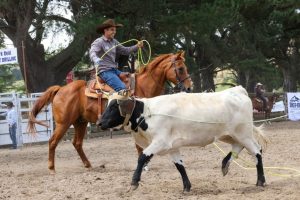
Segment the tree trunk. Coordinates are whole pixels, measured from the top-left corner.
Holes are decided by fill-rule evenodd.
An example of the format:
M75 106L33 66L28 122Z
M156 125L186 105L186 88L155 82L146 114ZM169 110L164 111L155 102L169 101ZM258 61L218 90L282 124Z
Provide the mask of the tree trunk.
M20 1L7 1L0 5L0 29L14 44L18 50L18 58L21 71L26 83L28 92L44 92L49 86L62 84L68 72L80 61L90 42L95 35L86 31L82 34L75 32L74 38L67 48L63 49L62 51L48 59L45 56L45 51L43 46L41 43L41 35L44 29L38 28L40 26L36 26L36 37L34 38L29 34L29 30L33 23L41 23L38 25L43 26L42 22L45 20L45 13L40 13L41 20L36 20L37 14L35 11L36 5L36 1L32 0L24 0ZM44 12L46 12L47 5L51 1L44 1ZM74 23L69 20L69 21L75 29ZM73 16L77 16L75 12ZM74 11L74 5L73 7L73 13Z
M24 47L25 45L24 51L25 59L23 58L22 43L22 39L16 38L14 42L18 48L18 58L22 74L26 82L28 92L42 92L46 90L49 86L56 85L61 85L66 76L68 72L72 70L75 65L80 61L84 53L87 48L87 42L82 39L75 39L67 48L63 50L58 54L54 56L47 60L44 59L44 47L40 44L36 45L30 41L30 39L23 41ZM24 67L24 60L25 60L25 69ZM26 76L24 70L26 69Z
M201 88L201 78L199 73L197 72L198 73L193 73L191 74L191 78L193 82L193 92L197 93L202 91Z
M212 70L207 69L201 72L201 79L202 91L215 91L214 76L214 71Z
M295 77L295 75L296 71L291 68L287 67L282 67L281 70L282 68L283 78L284 78L283 89L286 92L296 92L297 90L297 83Z

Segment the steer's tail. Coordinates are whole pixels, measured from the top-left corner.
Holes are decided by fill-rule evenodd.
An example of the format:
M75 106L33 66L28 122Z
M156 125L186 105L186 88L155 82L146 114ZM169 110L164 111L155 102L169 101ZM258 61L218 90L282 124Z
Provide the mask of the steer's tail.
M263 130L264 126L263 128L263 125L262 125L258 127L257 127L253 125L253 133L255 138L259 144L260 146L261 144L262 151L264 151L265 152L267 148L267 145L270 141L265 135L262 130Z
M30 113L29 112L28 130L29 133L33 134L36 132L35 123L40 125L48 127L49 126L42 121L37 120L36 117L38 114L42 109L45 106L52 102L54 97L58 91L61 87L56 85L51 87L50 87L44 92L42 96L38 98L38 99L35 103Z

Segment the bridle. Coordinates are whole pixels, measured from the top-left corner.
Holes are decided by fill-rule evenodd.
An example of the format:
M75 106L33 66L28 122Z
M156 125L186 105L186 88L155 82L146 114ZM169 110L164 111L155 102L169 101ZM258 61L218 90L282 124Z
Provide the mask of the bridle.
M169 87L171 92L169 93L175 93L183 91L188 92L189 92L184 86L184 81L190 78L190 75L182 79L180 79L180 77L178 73L178 71L176 67L176 63L177 61L173 59L171 59L171 63L170 68L174 67L174 70L177 82L176 84L173 83L168 80L165 82L167 83ZM152 71L150 72L150 76L157 86L156 80L153 76ZM164 89L164 87L160 86L161 89Z
M172 86L170 82L168 80L167 82L170 87L171 87L172 93L181 92L181 91L188 92L186 88L184 86L184 81L188 79L190 79L190 75L189 75L186 77L182 79L180 79L180 77L178 73L178 69L176 67L176 63L175 65L176 61L174 60L172 60L172 65L170 66L174 68L174 70L176 77L177 83L174 85L176 86Z

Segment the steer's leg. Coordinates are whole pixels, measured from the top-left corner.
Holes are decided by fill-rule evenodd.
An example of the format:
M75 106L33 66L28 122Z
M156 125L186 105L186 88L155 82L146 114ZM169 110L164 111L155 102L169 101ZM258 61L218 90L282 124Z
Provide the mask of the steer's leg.
M228 172L230 163L232 161L232 157L235 158L237 158L239 153L243 150L244 147L237 143L233 143L235 144L232 144L232 151L228 153L226 157L223 159L222 164L222 171L224 177Z
M177 169L180 173L182 178L183 184L183 191L189 192L191 187L191 184L188 177L184 166L183 163L179 150L175 150L177 151L172 151L170 154L171 157Z
M132 181L131 184L133 187L133 189L136 189L138 187L141 176L143 169L143 165L144 167L145 163L148 163L154 154L158 153L166 149L166 147L162 141L152 141L152 142L148 147L144 149L142 154L139 156L138 161L137 167L133 175Z
M264 186L265 182L265 178L264 173L262 159L261 153L261 149L257 142L252 139L254 138L242 138L244 139L239 142L244 145L244 146L250 153L256 157L257 161L256 167L257 169L257 181L256 185L259 186Z
M131 184L133 187L133 189L137 189L137 187L138 187L142 172L144 164L149 162L153 155L154 154L148 155L147 155L143 153L139 156L138 161L137 167L133 175Z

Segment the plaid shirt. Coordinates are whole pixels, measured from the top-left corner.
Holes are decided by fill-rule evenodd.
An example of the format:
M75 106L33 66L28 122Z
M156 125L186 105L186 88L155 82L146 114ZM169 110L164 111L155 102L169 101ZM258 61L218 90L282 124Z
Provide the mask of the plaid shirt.
M116 39L112 39L110 40L102 36L94 41L91 45L91 48L89 52L90 59L91 59L95 66L99 67L98 68L99 73L118 67L118 63L116 61L116 56L117 54L122 55L128 55L132 52L136 52L138 49L137 45L134 45L130 47L125 47L122 45L118 45L119 43ZM103 55L106 52L112 48L113 48L113 49L108 52L100 61L100 59ZM117 46L114 48L113 47Z

